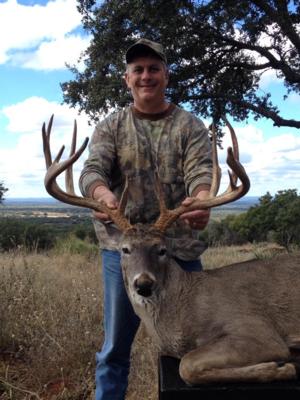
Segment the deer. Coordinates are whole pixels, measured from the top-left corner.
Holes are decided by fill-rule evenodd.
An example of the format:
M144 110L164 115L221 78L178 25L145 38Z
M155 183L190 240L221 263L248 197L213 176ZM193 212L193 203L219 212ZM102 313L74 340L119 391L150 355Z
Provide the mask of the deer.
M159 204L160 214L156 222L149 225L131 224L125 216L128 185L127 180L117 209L109 209L104 203L75 195L71 168L87 146L88 137L76 151L76 120L74 127L70 156L64 161L60 161L64 149L64 145L53 161L51 156L50 137L53 115L46 128L45 122L42 129L44 152L47 170L44 183L49 194L62 202L107 213L122 233L120 245L122 272L127 293L136 313L141 319L153 341L157 346L160 354L180 359L179 374L187 385L198 385L219 382L266 382L297 379L297 370L294 355L300 344L300 265L299 256L285 254L269 260L255 259L225 266L217 269L186 273L169 254L165 236L166 229L184 212L199 209L211 208L235 201L247 193L251 182L239 159L238 143L234 130L225 118L231 134L233 146L227 149L227 164L230 169L228 187L222 194L218 194L221 176L217 158L216 135L214 129L212 138L213 180L209 199L204 200L194 199L187 205L170 210L166 207L158 177L156 187ZM56 179L64 171L66 175L66 191L60 188Z

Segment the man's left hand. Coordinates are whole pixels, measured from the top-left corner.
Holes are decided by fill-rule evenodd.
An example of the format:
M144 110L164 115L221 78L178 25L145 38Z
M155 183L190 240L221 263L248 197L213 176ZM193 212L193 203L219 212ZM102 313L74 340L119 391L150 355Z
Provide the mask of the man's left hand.
M184 220L192 229L203 230L206 226L209 220L210 214L210 209L205 209L201 210L198 210L187 212L181 215L180 219ZM201 191L197 194L196 198L200 199L201 200L207 199L209 195L209 192L205 190L206 191ZM187 206L193 202L195 198L196 197L187 197L182 203L182 205Z

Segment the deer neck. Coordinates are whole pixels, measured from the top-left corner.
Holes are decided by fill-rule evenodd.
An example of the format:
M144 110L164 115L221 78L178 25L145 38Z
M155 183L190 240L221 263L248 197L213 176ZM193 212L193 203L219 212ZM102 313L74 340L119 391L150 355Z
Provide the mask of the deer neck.
M135 311L144 324L148 333L160 350L167 349L170 343L170 337L174 335L174 323L176 326L176 322L180 313L182 300L189 289L190 283L189 285L190 274L185 272L172 258L166 267L162 288L150 298L141 299L138 301L131 299ZM178 336L178 346L181 346L181 332L177 332ZM170 349L167 351L171 354L176 354L178 353L177 349Z

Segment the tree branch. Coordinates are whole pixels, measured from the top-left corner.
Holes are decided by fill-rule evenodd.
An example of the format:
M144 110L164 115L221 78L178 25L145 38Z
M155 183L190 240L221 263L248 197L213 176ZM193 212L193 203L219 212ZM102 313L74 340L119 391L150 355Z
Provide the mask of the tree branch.
M285 1L278 0L276 1L277 9L273 9L268 3L267 1L263 0L251 0L255 5L262 10L276 22L281 28L284 34L286 35L296 48L299 53L300 51L300 39L299 34L294 30L293 23L290 17Z
M246 110L250 110L260 115L270 119L274 122L273 126L286 126L295 128L300 129L300 121L292 119L286 119L279 116L278 113L260 105L256 105L245 100L241 99L238 100L233 98L225 97L221 95L217 95L205 92L197 96L190 96L189 100L216 100L220 102L224 102L224 104L234 104Z
M265 57L269 60L270 66L277 70L281 70L288 82L293 83L299 83L300 79L300 75L292 70L289 65L282 61L283 60L278 60L265 48L257 45L253 45L249 43L245 42L240 42L235 39L222 36L218 34L220 39L222 38L223 41L234 46L240 50L249 50L254 51L260 54Z
M261 115L270 119L274 122L273 126L285 126L292 127L300 129L300 121L297 121L293 119L286 119L281 117L275 112L271 110L266 109L265 107L253 104L243 100L236 101L234 100L230 100L233 104L237 104L246 109L249 109Z

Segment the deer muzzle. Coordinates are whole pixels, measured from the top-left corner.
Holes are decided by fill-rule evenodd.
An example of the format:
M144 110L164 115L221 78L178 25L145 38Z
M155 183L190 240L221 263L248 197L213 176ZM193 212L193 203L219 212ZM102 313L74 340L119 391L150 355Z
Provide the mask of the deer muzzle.
M155 282L155 278L146 273L142 273L135 277L134 282L134 287L137 293L142 296L145 297L150 297L152 294Z

